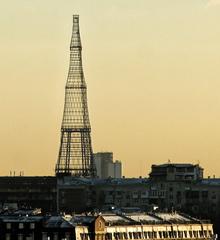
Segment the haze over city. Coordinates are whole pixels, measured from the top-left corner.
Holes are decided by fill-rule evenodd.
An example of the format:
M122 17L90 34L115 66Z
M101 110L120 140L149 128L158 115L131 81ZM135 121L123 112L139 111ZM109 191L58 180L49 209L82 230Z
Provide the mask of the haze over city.
M1 43L0 47L1 57L0 74L1 78L0 101L1 116L0 127L1 136L0 143L1 175L9 175L9 171L24 171L25 175L53 175L58 153L64 98L64 91L69 65L69 47L73 14L80 14L80 28L83 51L83 66L88 89L88 99L90 119L92 130L93 151L113 151L115 159L121 160L123 164L123 175L130 177L147 176L151 165L167 162L185 162L200 163L205 169L205 174L220 176L219 160L220 156L220 129L219 125L220 113L220 97L219 93L220 83L220 32L219 28L220 14L220 0L181 0L145 0L133 1L129 0L93 1L86 0L46 1L9 1L1 4L0 24L1 34Z

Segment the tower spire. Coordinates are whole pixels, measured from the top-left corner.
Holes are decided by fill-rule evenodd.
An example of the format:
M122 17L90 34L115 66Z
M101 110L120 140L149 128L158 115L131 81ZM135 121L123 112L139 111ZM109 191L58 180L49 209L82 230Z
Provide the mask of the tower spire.
M82 56L81 52L82 50L79 27L79 15L73 15L73 23L72 36L70 46L70 59L69 70L65 90L65 100L63 117L61 129L61 135L60 146L57 164L56 165L56 175L68 175L88 177L94 177L96 174L93 158L91 139L90 134L91 130L88 111L87 100L87 89L82 66Z

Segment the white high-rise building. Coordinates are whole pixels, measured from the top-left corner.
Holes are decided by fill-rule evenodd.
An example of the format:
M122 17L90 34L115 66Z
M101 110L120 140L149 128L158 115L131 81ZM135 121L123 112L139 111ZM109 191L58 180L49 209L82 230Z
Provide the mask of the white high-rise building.
M114 174L115 176L113 177L117 178L121 178L122 176L122 165L120 161L116 160L114 164Z
M97 176L100 178L110 178L108 177L117 178L121 178L122 176L122 166L121 162L117 160L114 163L113 158L113 153L111 152L99 152L94 154L94 159L96 167L97 172Z

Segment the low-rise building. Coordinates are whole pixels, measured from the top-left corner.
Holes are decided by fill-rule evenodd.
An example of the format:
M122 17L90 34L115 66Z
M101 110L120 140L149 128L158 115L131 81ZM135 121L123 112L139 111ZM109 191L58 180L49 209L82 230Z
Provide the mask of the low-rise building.
M148 192L149 180L144 178L131 179L127 178L117 179L112 178L104 179L90 179L82 178L66 177L64 178L58 179L57 186L57 191L59 211L70 212L68 213L75 212L79 213L83 211L87 211L95 208L100 210L105 209L111 206L124 207L138 207L146 211L148 204Z
M60 211L70 213L74 212L79 213L96 208L100 210L104 209L108 209L113 206L121 208L129 208L134 207L146 211L156 205L162 210L177 210L192 215L212 219L216 232L220 233L220 179L214 178L201 178L203 170L200 166L191 164L173 164L169 163L158 167L152 166L152 171L149 178L88 178L63 177L59 178L53 177L0 177L0 209L7 209L21 207L31 207L42 208L43 212ZM174 170L169 172L170 167ZM180 175L183 177L175 177Z
M10 176L6 177L0 177L0 209L3 208L40 208L44 211L56 211L57 185L57 180L55 176Z
M207 221L203 221L178 213L133 213L127 214L123 213L117 214L108 212L110 213L94 214L88 214L56 216L30 216L0 215L0 233L1 239L11 240L15 239L20 240L35 240L33 239L42 240L121 240L166 239L203 239L205 240L214 239L213 226Z

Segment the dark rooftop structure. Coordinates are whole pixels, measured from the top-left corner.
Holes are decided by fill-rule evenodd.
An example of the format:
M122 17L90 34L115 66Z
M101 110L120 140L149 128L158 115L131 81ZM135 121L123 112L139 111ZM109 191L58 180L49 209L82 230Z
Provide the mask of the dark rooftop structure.
M151 169L151 173L149 175L151 180L157 180L176 181L192 181L199 180L203 179L203 168L198 165L200 164L194 164L196 165L191 164L175 163L165 163L167 164L156 165L152 165Z

